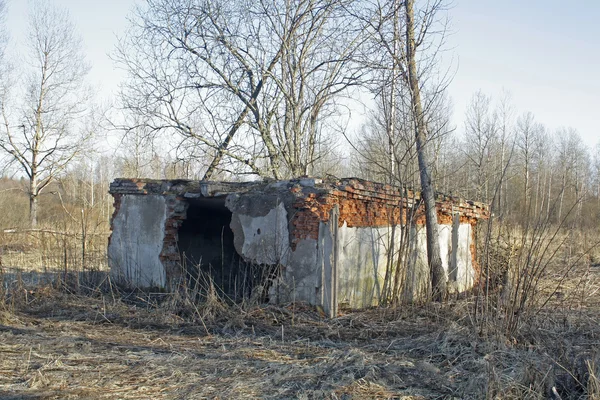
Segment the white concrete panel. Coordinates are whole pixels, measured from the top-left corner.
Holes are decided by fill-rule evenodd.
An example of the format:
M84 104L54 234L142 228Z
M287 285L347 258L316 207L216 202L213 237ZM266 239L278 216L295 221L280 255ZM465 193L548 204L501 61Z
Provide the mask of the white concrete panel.
M458 231L458 240L456 252L456 261L457 265L456 278L457 291L462 292L470 289L473 287L475 280L475 271L473 267L471 250L472 240L472 226L467 223L459 224Z
M355 308L367 307L378 304L383 286L385 277L388 251L390 244L392 227L348 227L345 223L338 231L339 239L338 282L338 299L340 303ZM396 228L395 241L395 250L399 245L399 228Z
M243 231L244 240L242 246L241 255L247 260L257 264L266 264L270 265L281 264L287 264L287 260L290 254L289 236L287 214L286 210L283 203L279 203L276 207L263 216L250 216L242 214L237 214Z
M159 257L163 247L164 232L166 217L165 197L157 195L140 196L136 195L124 195L121 200L121 204L118 212L113 221L113 230L108 250L109 264L111 268L111 275L119 282L136 287L164 287L166 283L166 276L164 267Z
M439 234L440 254L442 261L442 265L447 277L450 270L450 263L452 247L452 225L438 225ZM425 247L426 250L426 244Z
M306 238L297 243L295 250L291 253L283 274L283 282L277 282L278 286L273 289L278 291L282 301L298 301L307 302L311 304L320 304L320 298L322 278L322 270L320 265L318 265L318 255L317 240L310 238Z
M425 299L429 291L430 283L430 273L427 258L426 231L425 226L413 226L410 231L409 238L409 257L406 268L405 280L403 283L403 300L407 302L415 302Z

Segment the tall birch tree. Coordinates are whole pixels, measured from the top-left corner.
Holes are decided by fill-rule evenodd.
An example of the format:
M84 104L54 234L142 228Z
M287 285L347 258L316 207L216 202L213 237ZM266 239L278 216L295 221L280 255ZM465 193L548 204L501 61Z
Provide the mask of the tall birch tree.
M90 130L78 125L77 121L83 119L87 110L84 106L87 97L84 82L88 69L83 53L81 41L67 12L61 9L55 8L42 1L33 2L29 18L27 43L28 52L23 64L24 75L10 85L13 90L13 94L6 85L0 100L0 109L2 116L2 127L0 133L0 148L17 171L25 175L29 182L27 190L29 202L30 226L36 228L38 217L38 201L41 194L83 149L90 136ZM23 83L22 87L13 83Z

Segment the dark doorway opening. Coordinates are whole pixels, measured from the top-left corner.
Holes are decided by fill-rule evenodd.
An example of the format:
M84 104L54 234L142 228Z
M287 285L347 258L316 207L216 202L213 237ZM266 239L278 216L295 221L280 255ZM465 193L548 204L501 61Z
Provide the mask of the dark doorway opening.
M225 198L202 198L190 200L186 219L179 230L179 251L188 276L188 284L201 292L208 288L211 280L219 291L234 301L238 301L250 295L253 284L253 268L251 264L245 262L235 249L234 244L234 234L230 227L232 213L224 206Z

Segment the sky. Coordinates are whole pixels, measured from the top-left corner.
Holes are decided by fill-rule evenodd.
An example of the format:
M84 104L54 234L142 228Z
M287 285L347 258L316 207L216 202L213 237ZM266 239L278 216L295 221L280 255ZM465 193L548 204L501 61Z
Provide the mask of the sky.
M449 37L446 58L454 59L453 70L457 70L449 88L454 110L453 120L459 131L462 127L465 110L472 96L478 89L498 100L503 92L509 92L515 112L519 114L529 111L551 131L563 126L576 128L587 146L593 147L600 139L600 14L600 0L581 0L570 2L551 0L455 0L449 13L452 33ZM68 10L82 37L87 58L92 67L88 78L103 98L113 100L123 73L116 69L109 57L117 42L117 37L122 36L128 24L127 17L138 0L49 0ZM14 50L18 50L24 36L27 18L28 0L8 0L7 27L11 35Z
M131 12L137 0L48 0L48 2L67 10L78 32L82 38L83 50L91 67L88 77L92 85L100 96L108 100L114 100L119 82L124 77L124 73L116 68L108 55L114 51L117 42L117 38L123 35L128 25L127 17ZM25 38L28 21L29 0L6 0L8 4L7 29L11 37L11 50L18 52L23 51L22 46Z
M510 93L515 110L519 114L529 111L550 130L565 126L575 127L588 146L594 146L600 138L600 25L600 1L594 0L565 1L543 0L458 0L450 13L453 35L448 39L456 58L457 72L448 90L454 102L455 119L459 128L466 108L473 93L480 90L498 100L504 90Z

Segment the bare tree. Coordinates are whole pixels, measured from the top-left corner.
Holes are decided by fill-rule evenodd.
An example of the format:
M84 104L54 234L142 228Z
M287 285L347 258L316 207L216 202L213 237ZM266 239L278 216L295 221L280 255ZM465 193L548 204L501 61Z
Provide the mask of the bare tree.
M360 163L356 173L364 178L392 184L397 186L418 187L419 177L414 133L410 107L405 101L392 101L391 97L401 98L410 96L407 88L403 84L396 86L396 92L393 97L390 93L383 91L387 85L384 80L375 85L382 84L380 88L375 87L375 95L376 107L368 115L366 122L361 128L360 134L351 143Z
M119 146L120 154L118 154L119 166L120 173L124 176L135 178L151 177L149 165L150 165L154 146L151 136L146 133L142 125L138 125L135 129L132 129L126 137L124 137Z
M537 142L544 129L542 125L536 122L534 116L530 111L520 116L517 121L517 143L518 155L521 163L523 184L521 208L523 215L529 214L529 208L531 204L531 195L532 169L534 161L534 149Z
M425 206L426 220L427 253L431 276L432 290L432 298L438 301L442 300L446 294L446 288L447 278L442 263L439 240L439 233L437 217L435 193L433 182L430 170L431 166L426 145L428 138L427 121L421 98L420 81L417 69L417 58L416 51L419 40L415 34L415 23L414 0L406 0L405 8L406 26L406 57L408 84L410 88L412 109L415 120L415 132L421 183L421 191Z
M496 110L498 129L498 145L495 156L496 160L495 168L496 174L496 184L498 188L497 200L495 202L495 210L501 218L508 210L506 191L507 191L506 166L514 147L513 112L510 100L510 95L505 92L502 96Z
M29 21L28 47L29 52L24 64L25 75L22 79L23 88L15 94L23 97L18 101L12 97L8 90L3 91L0 105L3 121L2 131L0 135L0 148L8 157L8 161L15 165L18 171L26 176L29 181L27 192L29 197L31 227L37 226L37 211L38 199L43 190L56 178L81 151L92 133L89 127L77 122L85 117L86 110L85 103L84 78L88 70L81 47L81 41L66 11L50 7L46 2L34 2Z
M14 82L12 82L11 72L13 69L11 63L7 60L5 55L8 42L8 34L6 30L5 22L7 10L6 3L4 0L0 0L0 99L5 99L10 89ZM7 165L2 165L0 171L5 172L4 168Z
M493 148L496 143L497 128L496 123L496 115L492 112L491 105L491 99L480 91L473 95L465 116L465 141L462 147L465 156L469 162L469 169L476 173L470 175L476 180L472 183L475 189L474 198L481 201L488 202L490 199L490 187L492 159Z
M7 9L5 0L0 0L0 65L4 65L5 61L4 57L5 57L6 46L8 42L8 34L6 30L6 17Z
M374 0L361 3L353 13L364 26L369 38L363 57L365 66L373 71L374 93L380 98L384 111L383 125L386 138L387 160L380 164L397 179L391 179L397 184L406 184L397 180L406 171L399 171L398 155L394 150L401 136L400 132L410 132L411 139L407 142L416 148L417 167L426 213L427 247L433 298L439 300L445 296L447 279L441 260L432 173L435 147L431 141L448 130L448 121L440 111L444 109L444 92L448 82L447 75L439 72L439 58L444 45L447 22L443 17L444 3L440 0L428 2L416 11L414 0L385 2Z
M569 199L568 204L577 202L578 206L575 214L577 219L581 218L583 198L590 185L589 178L591 175L591 166L589 154L587 149L584 145L580 136L574 128L561 128L556 131L555 136L557 156L554 166L560 175L560 191L558 195L559 200L557 221L560 221L563 215L565 196Z
M130 74L122 96L124 109L143 117L151 131L169 132L177 134L178 143L196 147L209 161L204 178L209 179L217 169L227 169L230 164L244 165L246 173L277 178L310 173L321 156L318 152L319 144L326 143L326 121L337 109L336 100L358 81L362 71L353 68L351 55L359 36L348 25L344 17L346 0L327 1L323 0L234 2L190 0L182 3L165 0L150 0L147 7L139 11L129 35L120 43L116 59Z
M598 142L593 150L593 162L592 171L593 178L592 182L593 192L596 198L597 202L597 208L600 213L600 142ZM600 217L600 215L597 216Z

